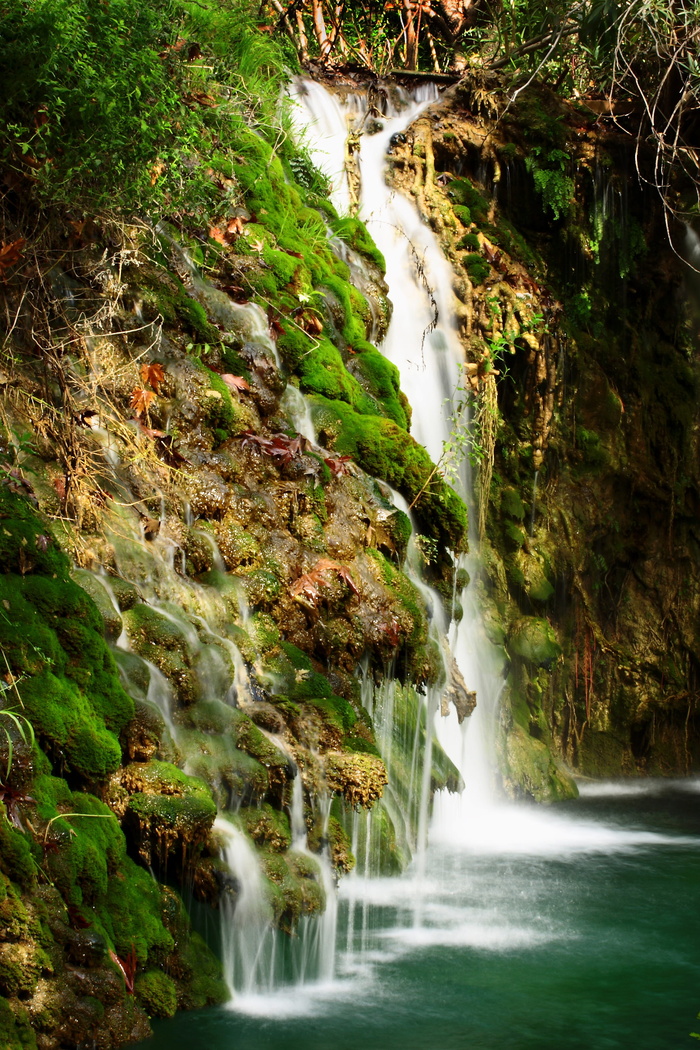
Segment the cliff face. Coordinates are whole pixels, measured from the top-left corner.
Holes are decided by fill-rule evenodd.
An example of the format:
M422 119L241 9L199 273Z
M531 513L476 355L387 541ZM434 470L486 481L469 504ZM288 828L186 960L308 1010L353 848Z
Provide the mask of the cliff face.
M671 225L671 246L659 197L646 180L644 150L635 158L633 140L619 127L597 120L584 106L570 107L542 87L531 87L510 103L496 84L471 79L450 90L418 122L393 155L396 184L413 195L452 259L461 330L467 358L465 390L474 400L483 552L483 604L494 642L502 647L507 686L501 713L501 757L510 791L539 798L558 793L558 778L546 756L549 748L583 776L682 774L697 769L700 758L697 705L698 617L697 321L693 306L693 274L683 260L694 235Z
M323 910L329 880L353 868L350 832L384 872L406 865L418 822L414 764L425 751L424 691L442 690L463 716L472 696L431 635L426 605L405 561L411 522L392 502L392 487L414 503L428 577L447 603L453 598L454 560L466 544L466 509L410 435L410 413L396 370L377 350L390 316L381 256L360 221L335 214L326 185L301 148L281 151L242 126L207 168L208 221L154 226L53 214L4 271L2 294L9 335L3 364L0 514L3 796L0 824L0 1042L9 1047L114 1046L144 1036L149 1019L226 998L219 963L195 933L175 886L214 908L234 904L241 889L222 859L228 833L214 818L224 813L255 847L270 920L287 933ZM483 567L475 583L506 680L499 745L507 790L548 800L573 790L561 760L583 775L686 772L700 761L695 705L697 635L695 371L680 274L653 200L627 178L628 144L537 90L507 108L495 85L463 84L430 109L391 151L395 185L415 197L454 265L456 301L466 356L463 399L474 401ZM458 790L458 771L435 745L426 784ZM5 223L16 245L27 211L14 189L5 202Z

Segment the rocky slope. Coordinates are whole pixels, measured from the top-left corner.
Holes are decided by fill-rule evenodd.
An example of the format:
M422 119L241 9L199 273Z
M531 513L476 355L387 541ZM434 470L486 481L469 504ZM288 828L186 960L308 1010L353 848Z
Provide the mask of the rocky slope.
M373 807L382 796L391 758L399 797L404 783L409 834L399 838L387 810L380 811L376 830L383 868L396 871L407 862L415 810L401 740L425 740L420 692L445 680L445 656L430 634L424 601L403 569L411 523L391 502L382 478L412 498L423 488L433 465L407 432L410 413L394 370L368 341L380 339L389 315L380 256L359 222L338 219L303 156L284 164L252 130L215 161L208 174L221 201L207 233L56 218L2 287L11 330L3 374L2 588L4 800L2 868L4 918L0 962L3 1045L59 1048L89 1040L105 1048L144 1036L148 1019L226 998L219 963L191 927L174 884L215 909L241 889L220 857L226 841L213 826L217 812L227 814L257 847L272 921L289 933L326 904L320 862L343 874L354 865L348 833L356 809ZM419 500L418 511L448 574L451 550L464 544L466 509L438 478ZM394 678L397 747L380 755L369 710L374 683ZM459 788L458 773L437 746L432 755L431 788ZM290 813L300 777L308 849L293 840ZM319 444L300 435L308 408L300 391L312 396ZM349 264L364 259L362 288L352 285Z

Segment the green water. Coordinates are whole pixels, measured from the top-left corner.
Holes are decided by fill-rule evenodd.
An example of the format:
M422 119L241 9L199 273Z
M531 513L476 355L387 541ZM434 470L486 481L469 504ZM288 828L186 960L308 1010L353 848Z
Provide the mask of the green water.
M239 1009L215 1009L177 1017L160 1025L141 1050L422 1050L692 1050L700 1001L700 785L697 781L639 789L611 788L549 811L502 806L475 820L473 847L465 834L458 849L445 841L444 831L428 852L425 879L347 881L342 891L336 979L329 986L293 988L239 1002Z

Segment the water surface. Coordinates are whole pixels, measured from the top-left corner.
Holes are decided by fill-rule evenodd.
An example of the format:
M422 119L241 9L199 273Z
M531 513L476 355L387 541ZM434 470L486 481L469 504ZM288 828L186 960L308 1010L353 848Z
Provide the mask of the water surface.
M548 809L495 805L485 822L480 814L475 843L466 835L434 835L422 880L410 872L399 879L347 879L341 888L336 979L328 985L283 988L273 994L240 996L228 1007L182 1015L160 1025L141 1050L413 1050L674 1050L695 1045L690 1036L700 1004L700 784L696 781L591 786L579 800Z

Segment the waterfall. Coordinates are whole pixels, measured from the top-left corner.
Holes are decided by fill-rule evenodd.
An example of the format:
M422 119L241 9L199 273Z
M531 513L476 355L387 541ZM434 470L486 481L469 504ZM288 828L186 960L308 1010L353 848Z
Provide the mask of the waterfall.
M422 86L413 97L399 91L388 101L381 131L362 136L359 163L362 178L359 213L386 259L386 278L394 315L380 350L400 369L401 385L412 407L412 435L426 448L435 463L440 459L458 418L457 398L460 386L464 353L457 330L452 269L431 229L426 225L414 203L386 183L387 156L394 136L401 133L439 96L435 84ZM467 787L461 795L436 800L435 827L465 828L495 797L492 763L494 747L496 708L502 685L471 587L462 598L464 614L460 624L438 623L437 628L451 648L468 687L477 692L477 709L460 727L455 713L437 720L437 734L441 745L459 768ZM340 156L333 162L328 155L362 119L365 111L356 99L344 102L316 84L304 83L295 87L294 100L305 115L307 145L315 162L325 171L334 173L334 202L341 208L349 197L342 178ZM465 459L455 486L470 509L470 523L476 519L469 465ZM470 525L470 554L463 562L473 580L479 573L476 530ZM428 602L442 616L440 599L435 595Z

